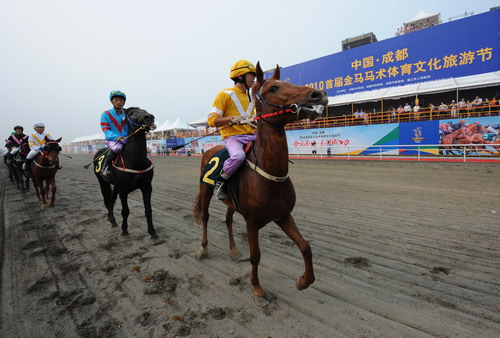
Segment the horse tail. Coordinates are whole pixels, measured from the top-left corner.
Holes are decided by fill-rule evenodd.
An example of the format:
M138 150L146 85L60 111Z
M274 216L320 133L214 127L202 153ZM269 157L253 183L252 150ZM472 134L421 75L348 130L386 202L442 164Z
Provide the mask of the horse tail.
M193 207L193 213L194 219L196 224L201 225L202 225L202 217L201 196L201 192L199 192L196 197L195 200Z

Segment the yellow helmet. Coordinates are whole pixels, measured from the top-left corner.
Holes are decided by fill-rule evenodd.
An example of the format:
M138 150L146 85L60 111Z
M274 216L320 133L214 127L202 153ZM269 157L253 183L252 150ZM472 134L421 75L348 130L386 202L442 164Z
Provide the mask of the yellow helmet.
M245 75L245 74L253 72L254 74L256 71L255 66L250 62L246 60L239 60L231 67L230 76L231 80L239 76Z

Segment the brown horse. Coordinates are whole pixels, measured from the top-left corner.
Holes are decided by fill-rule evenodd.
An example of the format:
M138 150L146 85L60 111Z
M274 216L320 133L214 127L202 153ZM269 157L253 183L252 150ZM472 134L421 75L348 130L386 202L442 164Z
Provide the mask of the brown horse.
M42 207L48 206L52 207L54 206L56 190L57 190L55 178L57 171L56 165L58 161L59 152L63 149L58 145L62 138L55 140L49 140L46 136L45 138L46 142L41 152L37 156L30 167L26 169L26 175L32 179L35 190ZM48 203L49 186L52 193L50 201Z
M238 253L233 237L232 222L234 211L239 212L245 219L252 268L250 280L254 288L254 298L259 307L267 304L266 293L260 285L258 275L258 267L261 255L258 240L259 230L270 222L275 222L298 247L302 254L305 266L305 273L297 280L296 287L301 290L306 288L315 281L313 269L311 248L309 244L301 235L291 214L296 200L294 187L288 175L288 148L285 131L285 124L308 118L314 120L319 114L313 106L324 107L328 101L325 92L280 81L280 70L277 65L272 78L264 80L263 72L258 62L256 72L256 82L252 90L257 116L257 136L252 153L247 154L247 160L252 162L240 169L239 193L236 197L238 202L237 206L230 200L224 201L228 208L226 215L226 222L229 234L230 250L233 255ZM195 221L203 227L203 236L198 256L201 259L207 256L207 225L209 218L209 206L213 193L213 186L202 183L193 208ZM202 176L203 169L212 156L223 147L217 146L205 152L201 160Z

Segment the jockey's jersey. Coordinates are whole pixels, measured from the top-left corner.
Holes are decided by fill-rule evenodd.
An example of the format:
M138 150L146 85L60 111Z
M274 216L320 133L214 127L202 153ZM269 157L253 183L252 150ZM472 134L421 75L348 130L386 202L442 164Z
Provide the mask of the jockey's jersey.
M29 136L28 141L30 148L34 146L38 147L42 147L45 143L45 137L46 137L51 140L53 139L49 133L44 133L46 132L40 133L35 132Z
M253 102L249 102L246 91L240 90L237 86L224 90L219 93L214 100L212 109L207 118L207 122L210 127L215 127L215 119L219 117L243 116L246 120L256 115ZM251 135L255 134L255 128L248 125L233 125L235 126L225 128L220 130L222 138L225 139L230 136L237 135Z
M9 136L8 141L11 145L12 146L19 147L28 137L27 135L23 134L19 135L15 134L13 134Z
M115 141L119 136L126 137L128 136L128 127L126 121L126 116L125 112L118 114L115 109L111 109L102 113L100 121L101 128L105 135L105 139Z

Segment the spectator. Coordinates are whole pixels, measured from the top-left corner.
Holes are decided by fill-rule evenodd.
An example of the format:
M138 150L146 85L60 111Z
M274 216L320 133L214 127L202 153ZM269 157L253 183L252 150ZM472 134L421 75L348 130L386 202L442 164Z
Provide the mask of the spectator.
M467 100L466 106L466 110L467 116L469 115L472 110L473 106L473 104L474 103L470 102L470 100Z
M456 105L455 100L452 100L451 105L450 103L451 112L451 116L455 118L457 117L457 103Z
M313 140L312 144L311 142L312 149L312 153L313 155L317 155L317 144L315 140Z
M459 114L461 115L465 114L466 110L465 107L466 109L466 103L464 98L463 98L458 102Z
M429 111L430 118L432 121L433 112L434 114L435 107L431 102L428 107Z
M413 109L414 117L416 121L420 120L420 107L417 102L417 104L413 107Z
M442 101L441 100L441 104L438 109L440 115L444 115L446 111L448 108L448 106Z
M404 111L404 109L400 104L397 110L397 113L400 119Z

